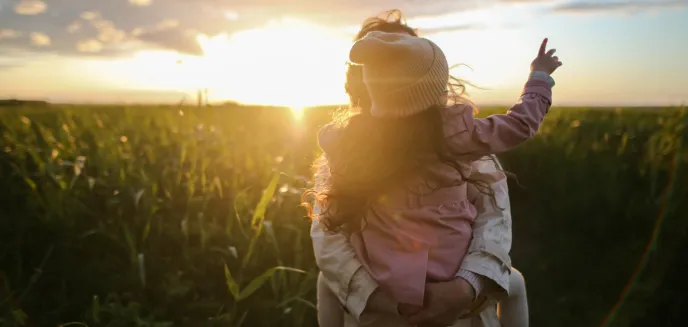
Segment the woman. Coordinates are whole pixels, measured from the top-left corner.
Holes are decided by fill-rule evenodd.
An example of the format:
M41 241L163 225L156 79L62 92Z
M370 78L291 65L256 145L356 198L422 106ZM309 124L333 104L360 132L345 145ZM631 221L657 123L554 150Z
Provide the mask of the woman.
M474 234L469 253L465 258L456 279L446 282L431 284L427 287L428 302L425 309L409 319L411 324L429 323L441 326L493 326L499 326L495 308L496 300L504 299L511 289L519 289L525 297L524 287L513 287L524 279L517 271L512 272L509 255L511 236L508 191L505 179L491 185L495 193L498 206L506 210L501 211L493 206L489 195L484 195L476 204L479 214L474 224ZM319 317L321 327L336 326L345 320L347 326L366 325L383 326L386 322L368 320L366 312L375 311L381 297L375 283L356 258L346 235L326 233L317 218L313 223L311 232L317 263L321 270L318 282ZM395 32L417 36L415 31L404 23L401 12L394 10L381 17L367 19L356 38L359 39L371 31ZM362 80L360 66L350 66L347 75L346 90L350 97L352 107L365 111L370 109L370 100ZM501 169L495 157L476 162L476 171L488 174ZM321 170L316 173L316 188L323 183L327 183L327 171L325 159L321 158L317 166ZM471 310L470 317L455 323L458 315L467 308ZM527 308L521 308L516 312L527 325ZM343 305L348 314L338 310L327 311L331 308L338 308ZM510 279L514 280L510 286Z

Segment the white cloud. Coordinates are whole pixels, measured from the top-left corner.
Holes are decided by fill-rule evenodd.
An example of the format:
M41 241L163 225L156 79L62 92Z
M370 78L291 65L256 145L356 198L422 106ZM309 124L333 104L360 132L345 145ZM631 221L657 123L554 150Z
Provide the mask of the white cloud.
M234 11L228 11L226 12L225 13L225 18L226 16L227 20L234 21L239 19L240 17L239 13L238 13Z
M12 39L17 38L20 36L20 32L10 29L0 29L0 39Z
M40 14L46 11L47 7L46 3L42 1L38 0L21 0L15 7L15 13L22 15L35 15Z
M98 12L86 11L88 12L83 12L80 16L82 19L90 21L101 17L100 13Z
M51 38L47 35L43 33L37 32L32 32L30 35L31 41L33 45L41 47L45 46L49 46L51 43Z
M97 53L103 50L103 44L99 41L95 39L90 39L86 40L78 41L77 45L77 49L79 52L90 53Z
M166 19L157 24L157 28L160 29L167 29L174 28L178 26L179 26L179 21L174 19Z
M125 41L127 37L126 32L117 29L111 26L107 26L100 29L98 35L98 40L104 43L119 43Z
M9 32L3 33L2 50L11 48L39 52L48 51L60 54L79 54L77 45L85 40L97 40L103 48L97 55L112 56L131 54L130 44L145 47L154 47L190 54L199 54L196 35L214 36L224 33L231 34L260 27L272 20L287 17L302 19L318 25L346 31L356 32L365 18L375 15L382 10L397 7L401 8L413 27L417 27L424 34L455 30L498 26L503 27L533 20L522 13L532 14L533 8L563 12L604 11L621 10L633 5L609 5L609 1L598 4L591 0L344 0L171 0L0 0L4 5L0 15L1 27L26 33L11 41ZM615 0L615 3L631 3L641 9L657 6L677 5L686 1ZM28 35L30 31L50 32L50 48L37 48ZM188 35L192 29L194 35Z
M153 1L151 0L129 0L129 3L136 6L147 6L151 5Z
M573 2L564 4L554 8L555 12L563 13L578 14L613 12L630 12L645 11L655 9L677 8L688 6L688 1L684 0L658 0L654 1L646 0L640 1L622 1L602 2L598 1L580 2Z
M78 32L82 27L81 23L77 21L76 21L72 23L67 27L67 31L72 34Z

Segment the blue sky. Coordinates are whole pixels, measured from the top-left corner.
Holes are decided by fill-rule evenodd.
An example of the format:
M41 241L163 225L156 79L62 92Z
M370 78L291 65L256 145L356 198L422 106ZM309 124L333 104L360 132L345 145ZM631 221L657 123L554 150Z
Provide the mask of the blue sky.
M367 17L386 9L401 8L412 25L443 48L452 62L469 64L474 70L459 70L454 73L484 88L468 90L477 104L508 104L516 99L528 72L528 67L542 38L547 36L565 65L553 75L557 82L553 98L558 105L676 105L688 103L688 1L668 1L482 0L428 0L424 1L360 0L292 0L0 0L0 97L36 98L60 102L176 102L200 88L209 88L211 100L236 100L241 102L301 106L344 102L343 83L344 62L356 27Z

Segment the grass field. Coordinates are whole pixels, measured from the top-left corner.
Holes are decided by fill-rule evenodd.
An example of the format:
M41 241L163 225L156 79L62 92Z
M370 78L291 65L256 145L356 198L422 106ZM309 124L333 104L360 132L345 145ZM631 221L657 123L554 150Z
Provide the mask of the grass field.
M289 110L268 108L93 107L51 106L0 108L0 171L2 207L0 214L0 326L56 326L69 323L84 326L315 326L315 279L317 271L308 234L309 224L299 206L300 194L309 181L309 166L317 152L314 133L331 115L327 109L308 110L298 121ZM526 275L533 326L601 326L605 320L609 326L678 326L680 309L688 304L678 285L664 284L669 272L686 271L684 251L688 221L688 158L687 134L688 112L685 108L603 108L553 108L537 138L501 157L507 169L518 176L518 182L510 181L514 227L513 263ZM673 310L660 321L651 317L657 305Z

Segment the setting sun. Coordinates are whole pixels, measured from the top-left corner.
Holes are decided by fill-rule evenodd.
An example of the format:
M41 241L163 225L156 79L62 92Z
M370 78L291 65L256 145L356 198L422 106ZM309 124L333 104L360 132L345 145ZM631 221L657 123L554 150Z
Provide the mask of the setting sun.
M299 121L303 118L306 107L298 106L294 107L290 107L292 114L297 121Z
M142 51L130 59L110 62L105 76L111 81L119 81L121 85L133 85L148 89L171 89L191 94L198 89L208 89L210 101L234 100L251 104L284 105L295 108L313 105L343 103L346 99L343 86L347 50L350 44L345 34L293 19L271 21L263 28L243 31L232 35L222 34L211 37L200 35L196 38L203 51L203 56L199 57L179 55L169 51Z
M300 107L335 102L344 98L343 81L346 56L349 43L347 39L334 31L298 20L284 19L271 22L263 28L244 31L230 36L223 35L212 38L199 36L199 42L204 52L204 64L211 66L215 73L208 76L207 83L213 97L217 99L235 99L247 103L274 104ZM242 77L231 79L226 78L229 74Z

